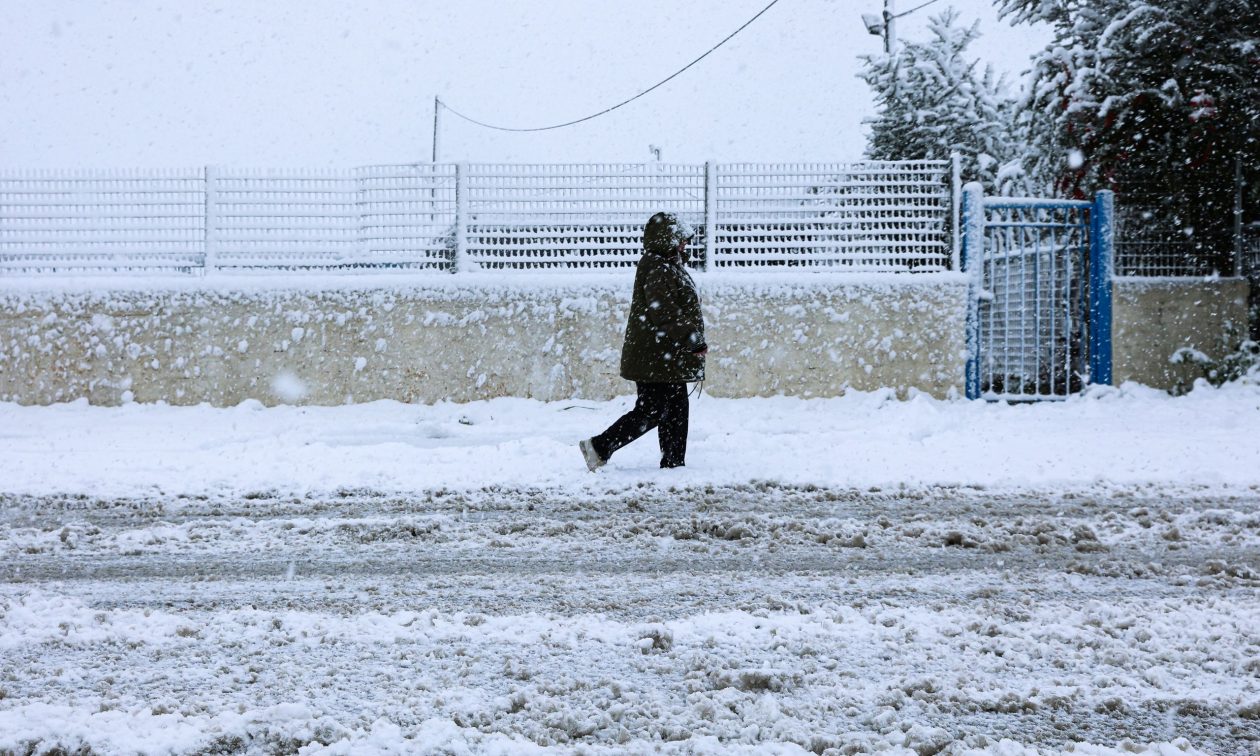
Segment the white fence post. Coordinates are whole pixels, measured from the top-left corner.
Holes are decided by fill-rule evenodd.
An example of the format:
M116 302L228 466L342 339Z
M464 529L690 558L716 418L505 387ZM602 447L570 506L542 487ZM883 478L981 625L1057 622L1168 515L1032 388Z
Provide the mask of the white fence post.
M467 165L463 163L455 163L455 193L456 197L455 220L455 258L453 262L452 271L456 273L469 271L470 267L467 257L467 208L468 202Z
M952 230L953 238L951 258L951 270L960 271L961 240L961 215L960 210L962 190L961 175L961 160L959 152L953 152L950 157L951 165L951 194L952 216Z
M717 205L717 190L716 167L714 161L706 161L705 166L704 204L706 236L705 247L705 255L702 270L707 272L716 269Z
M204 216L204 239L203 276L210 276L217 273L218 264L217 255L217 231L218 219L217 206L218 202L217 193L217 168L212 165L206 165L204 172L204 193L205 197Z

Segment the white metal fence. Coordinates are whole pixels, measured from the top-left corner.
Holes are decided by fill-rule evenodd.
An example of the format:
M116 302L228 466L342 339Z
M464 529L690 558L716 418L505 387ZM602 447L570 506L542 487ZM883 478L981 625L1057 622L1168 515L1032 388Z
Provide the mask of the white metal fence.
M957 227L950 161L780 164L419 164L364 167L344 170L259 170L208 168L156 171L0 171L0 275L160 272L203 274L237 271L432 269L460 271L491 268L546 269L629 267L640 257L643 222L657 210L674 210L698 227L694 265L701 268L823 266L868 271L940 271L955 267L950 230Z

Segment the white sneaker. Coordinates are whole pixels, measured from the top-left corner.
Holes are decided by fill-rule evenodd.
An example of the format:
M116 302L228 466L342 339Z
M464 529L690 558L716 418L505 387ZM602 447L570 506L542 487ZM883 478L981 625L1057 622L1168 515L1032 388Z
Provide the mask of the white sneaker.
M594 447L591 439L585 439L579 442L579 446L589 471L593 472L606 464L606 460L600 458Z

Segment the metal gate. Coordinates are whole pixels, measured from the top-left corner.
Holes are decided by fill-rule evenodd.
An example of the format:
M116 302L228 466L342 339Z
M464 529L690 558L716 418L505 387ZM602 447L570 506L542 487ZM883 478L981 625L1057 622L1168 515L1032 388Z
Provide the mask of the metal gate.
M970 279L967 330L968 359L965 385L968 398L1015 401L1063 399L1090 383L1111 383L1111 303L1113 194L1100 191L1093 202L1034 198L985 197L979 184L968 184L962 200L963 266Z

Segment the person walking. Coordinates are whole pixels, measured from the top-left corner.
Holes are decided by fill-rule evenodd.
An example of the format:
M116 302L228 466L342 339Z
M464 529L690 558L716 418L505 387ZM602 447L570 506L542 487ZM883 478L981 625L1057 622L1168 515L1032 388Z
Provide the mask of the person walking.
M620 376L636 383L637 399L634 407L602 433L578 443L588 469L593 472L607 463L614 452L655 428L658 432L662 469L685 466L689 412L687 383L703 381L707 349L699 296L685 265L688 260L687 245L694 237L694 229L671 212L659 212L649 219L644 230L644 252L638 264L621 357Z

